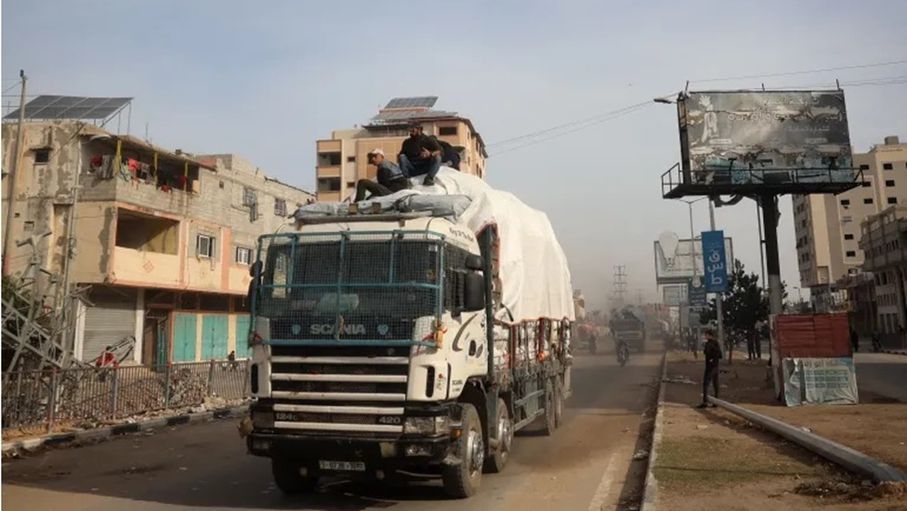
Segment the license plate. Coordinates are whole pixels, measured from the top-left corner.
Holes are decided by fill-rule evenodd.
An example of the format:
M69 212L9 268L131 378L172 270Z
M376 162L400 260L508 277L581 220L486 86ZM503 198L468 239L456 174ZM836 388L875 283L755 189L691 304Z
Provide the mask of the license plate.
M359 462L335 461L319 460L319 468L323 470L338 471L348 471L365 472L365 462Z

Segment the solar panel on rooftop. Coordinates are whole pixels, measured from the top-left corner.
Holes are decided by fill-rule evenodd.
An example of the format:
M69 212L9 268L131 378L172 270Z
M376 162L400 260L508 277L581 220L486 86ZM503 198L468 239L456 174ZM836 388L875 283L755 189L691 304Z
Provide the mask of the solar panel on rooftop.
M25 106L25 118L30 120L41 119L77 119L102 120L109 117L131 102L132 98L89 97L42 95L28 102ZM19 108L5 116L4 119L17 119L19 115Z

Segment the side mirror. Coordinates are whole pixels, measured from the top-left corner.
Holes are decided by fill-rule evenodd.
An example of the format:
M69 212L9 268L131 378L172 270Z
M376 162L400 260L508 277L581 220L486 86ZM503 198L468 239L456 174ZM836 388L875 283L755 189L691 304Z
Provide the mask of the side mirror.
M263 265L262 261L258 260L251 265L249 269L249 274L254 280L261 276Z
M486 307L485 294L485 280L483 274L476 272L470 272L466 274L465 282L464 310L469 312L482 310Z
M468 270L477 271L482 271L485 269L484 265L484 261L482 257L474 254L471 254L466 257L465 262L465 266Z

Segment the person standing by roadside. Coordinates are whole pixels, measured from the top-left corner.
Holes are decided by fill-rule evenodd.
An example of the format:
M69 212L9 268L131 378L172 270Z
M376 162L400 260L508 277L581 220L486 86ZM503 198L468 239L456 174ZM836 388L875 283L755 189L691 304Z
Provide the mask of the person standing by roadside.
M713 329L707 328L704 333L706 340L704 348L705 368L703 382L703 391L702 402L697 408L704 408L709 406L707 398L709 384L713 385L714 396L717 398L719 394L719 366L722 355L721 347L717 340Z
M859 337L856 331L852 328L851 329L850 335L851 339L852 349L854 353L858 352L859 350Z

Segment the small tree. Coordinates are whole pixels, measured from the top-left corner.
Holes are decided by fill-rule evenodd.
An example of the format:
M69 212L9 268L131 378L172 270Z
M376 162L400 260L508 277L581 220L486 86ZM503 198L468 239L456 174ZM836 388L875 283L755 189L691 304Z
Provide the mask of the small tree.
M754 334L757 321L767 321L770 307L768 297L759 283L759 276L754 273L747 273L742 262L735 260L733 270L728 282L729 291L724 294L723 311L723 323L726 334L742 336L746 338ZM717 302L713 299L709 301L707 310L701 315L701 321L705 323L717 320ZM782 282L782 294L786 296L785 286Z

